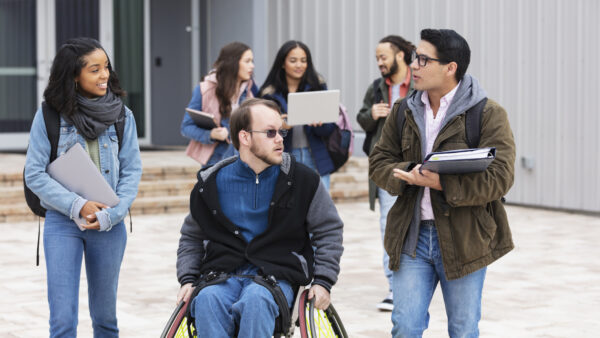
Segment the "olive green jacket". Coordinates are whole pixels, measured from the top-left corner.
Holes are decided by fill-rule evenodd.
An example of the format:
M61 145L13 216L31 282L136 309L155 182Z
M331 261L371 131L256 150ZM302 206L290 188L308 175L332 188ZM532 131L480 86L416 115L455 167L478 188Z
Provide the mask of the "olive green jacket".
M488 100L481 115L481 135L479 147L496 147L496 158L484 172L458 175L439 175L443 191L431 189L431 200L444 268L448 280L457 279L488 265L508 252L514 247L506 213L500 199L508 192L514 180L515 143L506 112L501 106L492 100ZM388 214L384 242L384 246L390 258L389 268L393 270L398 270L403 247L410 225L414 220L422 193L423 188L408 184L392 175L393 169L397 168L408 171L423 160L419 131L411 110L398 111L399 102L396 102L383 127L381 138L374 148L369 158L369 176L376 184L398 198ZM433 146L433 151L439 151L468 148L466 142L464 112L452 119L442 127ZM406 119L400 142L397 129L397 117L399 113L405 114Z

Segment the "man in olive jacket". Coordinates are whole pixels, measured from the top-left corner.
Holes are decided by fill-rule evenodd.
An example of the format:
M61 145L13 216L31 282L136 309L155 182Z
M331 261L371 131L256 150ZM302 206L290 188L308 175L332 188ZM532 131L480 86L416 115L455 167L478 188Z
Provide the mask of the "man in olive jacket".
M514 183L515 145L506 112L499 104L488 99L481 114L481 122L479 147L496 147L496 157L485 171L458 175L439 174L419 169L425 155L429 152L468 148L465 130L465 112L487 96L475 78L465 74L470 60L470 50L466 41L453 30L440 30L426 29L421 32L421 41L413 54L411 66L415 90L407 99L408 110L399 111L400 103L396 102L384 126L381 137L369 158L369 177L380 187L398 198L388 215L384 246L390 258L390 267L393 271L394 309L392 315L394 337L420 337L428 325L428 308L436 285L440 281L448 318L448 331L451 337L477 337L481 310L481 295L487 266L514 248L505 210L500 200ZM398 129L398 114L406 116L400 133Z

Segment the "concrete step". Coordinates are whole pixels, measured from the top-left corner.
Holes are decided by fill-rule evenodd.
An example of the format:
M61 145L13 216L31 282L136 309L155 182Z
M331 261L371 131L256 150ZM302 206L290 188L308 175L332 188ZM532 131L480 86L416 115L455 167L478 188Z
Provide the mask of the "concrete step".
M132 206L131 211L133 215L185 212L189 211L189 195L191 190L196 182L196 175L199 168L195 165L188 165L172 166L162 166L144 167L139 188L138 195ZM331 175L331 186L330 193L335 202L345 201L366 200L368 196L368 180L367 176L368 166L367 158L353 158L337 172ZM0 222L32 221L37 219L26 205L23 192L22 171L21 172L5 173L0 174Z
M25 201L23 188L22 184L18 186L14 186L0 187L0 205L4 204L17 203L24 203Z
M175 196L156 196L137 198L134 202L131 208L132 215L151 214L172 213L187 212L189 209L189 193L185 195ZM15 222L36 220L38 217L33 214L24 202L20 203L0 204L0 222Z
M137 198L149 197L172 196L186 196L188 197L196 181L195 179L169 179L171 180L155 181L140 181Z

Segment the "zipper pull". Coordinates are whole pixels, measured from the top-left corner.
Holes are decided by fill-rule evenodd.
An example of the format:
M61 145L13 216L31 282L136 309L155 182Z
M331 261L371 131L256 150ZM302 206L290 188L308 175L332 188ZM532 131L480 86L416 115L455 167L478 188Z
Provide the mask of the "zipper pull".
M259 178L257 174L256 176L256 183L258 186L259 182Z

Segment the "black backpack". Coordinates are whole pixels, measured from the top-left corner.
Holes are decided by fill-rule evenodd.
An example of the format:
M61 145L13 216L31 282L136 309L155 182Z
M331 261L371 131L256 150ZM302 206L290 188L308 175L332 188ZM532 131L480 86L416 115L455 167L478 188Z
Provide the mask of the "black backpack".
M468 148L477 148L480 140L481 116L484 108L487 102L487 98L484 98L465 112L465 130L467 141ZM400 100L398 111L397 125L400 142L402 139L402 134L406 118L404 112L407 108L408 110L407 98Z
M60 133L60 116L57 112L44 102L42 102L42 111L49 141L51 145L49 164L57 158L57 151ZM27 186L25 180L25 168L23 171L23 182L25 198L28 206L34 214L40 217L45 217L46 209L41 206L39 197L32 192ZM123 105L121 112L115 123L115 128L118 140L119 151L120 150L124 131L125 119L125 105Z

